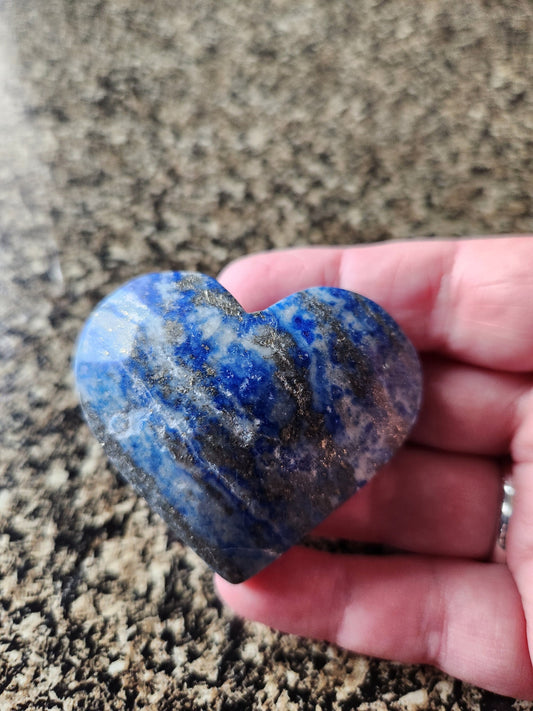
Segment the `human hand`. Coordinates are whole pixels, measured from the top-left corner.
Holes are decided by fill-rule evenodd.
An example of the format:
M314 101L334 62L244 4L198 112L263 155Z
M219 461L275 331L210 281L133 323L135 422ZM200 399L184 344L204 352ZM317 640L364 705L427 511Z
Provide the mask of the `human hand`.
M247 582L235 586L217 577L216 584L221 598L239 614L287 632L328 640L356 652L409 663L431 664L456 677L503 695L533 699L533 487L533 236L471 240L426 241L343 248L309 248L259 254L234 262L219 278L249 312L262 309L295 291L320 284L354 290L378 302L397 320L420 353L424 372L424 399L419 419L407 443L375 478L312 532L318 536L384 543L399 550L398 554L381 556L335 554L297 546ZM492 556L499 522L503 475L511 476L516 492L508 533L505 563Z

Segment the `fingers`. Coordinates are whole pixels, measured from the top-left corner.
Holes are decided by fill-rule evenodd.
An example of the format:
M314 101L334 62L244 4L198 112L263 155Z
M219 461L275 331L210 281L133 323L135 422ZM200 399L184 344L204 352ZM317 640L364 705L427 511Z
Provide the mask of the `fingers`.
M432 664L452 675L500 694L524 698L533 697L533 675L529 659L524 620L519 596L507 567L502 565L462 562L421 557L399 556L372 557L335 555L296 547L248 582L234 586L218 578L216 582L221 598L239 614L262 622L285 632L325 639L356 652L403 662Z
M501 480L498 465L492 459L439 453L428 449L410 447L401 450L367 485L332 514L313 532L315 536L381 543L406 551L445 556L458 556L485 559L492 553L497 531L501 498Z
M221 281L249 311L263 309L292 292L315 285L336 286L361 293L379 303L397 320L419 350L440 352L455 358L486 367L517 371L533 370L533 350L530 345L533 328L533 310L529 307L533 297L533 237L508 237L478 240L420 241L374 245L365 247L298 249L260 254L234 262L220 276Z
M416 426L411 434L411 439L426 446L442 448L449 451L501 456L509 453L511 442L520 424L523 407L533 387L532 374L501 373L427 355L423 360L423 402Z

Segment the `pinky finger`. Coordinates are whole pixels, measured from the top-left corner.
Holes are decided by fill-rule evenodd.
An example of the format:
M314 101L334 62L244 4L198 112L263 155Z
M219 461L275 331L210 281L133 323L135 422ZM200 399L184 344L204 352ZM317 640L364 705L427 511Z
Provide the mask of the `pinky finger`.
M356 652L401 662L431 664L456 677L500 694L522 698L533 698L533 676L526 638L526 628L520 598L508 568L502 565L403 555L386 557L344 556L301 548L294 548L254 578L239 585L232 585L221 579L215 579L221 598L240 615L259 621L286 632L324 639Z

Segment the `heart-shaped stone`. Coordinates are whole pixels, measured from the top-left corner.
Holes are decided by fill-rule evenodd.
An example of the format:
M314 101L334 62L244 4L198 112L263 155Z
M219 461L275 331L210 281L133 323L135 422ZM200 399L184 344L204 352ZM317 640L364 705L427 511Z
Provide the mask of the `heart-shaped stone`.
M247 313L216 280L200 274L166 272L138 277L107 297L94 311L80 336L75 363L76 382L87 421L114 464L177 534L225 578L236 583L256 573L300 539L357 490L386 462L405 438L416 417L421 399L421 372L416 352L392 318L374 302L346 290L318 287L293 294L262 312Z

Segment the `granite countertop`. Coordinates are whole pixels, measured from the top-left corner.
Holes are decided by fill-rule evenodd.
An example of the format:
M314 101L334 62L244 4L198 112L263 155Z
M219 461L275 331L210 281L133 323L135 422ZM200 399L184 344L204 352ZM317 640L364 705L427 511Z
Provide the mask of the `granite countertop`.
M261 249L308 244L349 244L386 239L533 231L533 88L533 8L527 1L439 0L425 3L340 0L199 2L116 0L4 0L0 5L0 400L0 711L15 709L322 709L526 709L532 705L490 695L428 668L402 666L349 654L327 644L284 635L234 617L216 600L209 571L194 554L169 537L165 526L117 477L82 421L74 391L70 363L76 335L94 303L129 277L153 269L189 269L214 274L232 258Z

